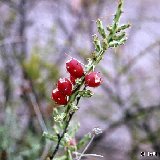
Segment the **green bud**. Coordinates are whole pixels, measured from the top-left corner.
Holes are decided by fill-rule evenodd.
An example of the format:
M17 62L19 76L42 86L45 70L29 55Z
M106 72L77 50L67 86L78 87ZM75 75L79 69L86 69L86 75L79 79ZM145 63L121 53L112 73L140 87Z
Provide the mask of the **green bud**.
M85 71L87 72L93 70L94 70L93 63L93 58L88 58L87 61L88 59L88 63L89 64L85 65Z
M53 136L53 135L47 132L43 132L43 135L41 135L48 139L53 141L57 141L58 140L57 136Z
M97 34L93 35L93 41L96 51L99 52L101 51L101 47L100 40L99 40L97 35L95 35Z
M54 121L56 122L60 122L63 121L64 117L65 119L65 113L62 113L54 117Z
M108 46L108 42L107 39L103 39L102 43L102 47L104 51L107 50L109 45Z
M116 25L119 21L120 17L123 12L122 10L123 6L123 0L119 0L118 8L114 17L114 22Z
M65 141L68 142L69 142L71 138L68 133L65 133L64 136Z
M115 40L109 43L109 47L117 47L124 44L126 42L127 38L126 37L124 38L120 39L122 40L117 41Z
M116 32L119 32L128 28L132 25L128 23L129 24L125 24L119 27L118 27Z
M82 79L81 78L77 78L75 82L76 82L77 85L80 85L82 83Z
M119 46L119 42L114 40L115 41L111 41L109 44L109 47L115 47Z
M74 103L71 104L70 113L73 113L77 111L78 110L78 106Z
M106 27L109 32L112 32L112 26L108 26Z
M89 90L82 90L84 91L79 91L79 95L83 97L91 97L93 94L93 92Z
M99 18L96 22L97 24L97 28L100 35L104 38L106 38L106 33L101 20Z
M55 124L53 127L54 132L57 134L59 134L58 128Z
M96 60L98 54L95 50L93 53L92 51L92 59L95 60Z
M115 40L119 41L123 38L125 37L125 32L120 33L119 35L115 35L113 38L113 40Z

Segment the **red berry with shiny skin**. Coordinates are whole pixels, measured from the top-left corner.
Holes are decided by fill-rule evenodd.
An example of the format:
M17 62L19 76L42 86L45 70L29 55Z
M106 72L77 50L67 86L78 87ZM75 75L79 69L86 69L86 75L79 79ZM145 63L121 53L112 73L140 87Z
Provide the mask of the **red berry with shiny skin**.
M63 95L57 88L53 90L52 93L52 100L54 100L57 104L62 105L66 105L68 101L67 98L67 96Z
M72 93L72 83L66 78L61 78L58 80L57 87L58 89L62 94L70 96Z
M71 75L72 76L76 78L80 78L84 75L84 71L82 66L80 62L77 60L73 58L72 59L66 62L66 68L67 70Z
M77 84L76 83L76 78L70 75L70 80L73 85Z
M85 76L85 82L86 86L93 87L97 87L101 85L102 81L102 79L99 73L100 72L91 72Z

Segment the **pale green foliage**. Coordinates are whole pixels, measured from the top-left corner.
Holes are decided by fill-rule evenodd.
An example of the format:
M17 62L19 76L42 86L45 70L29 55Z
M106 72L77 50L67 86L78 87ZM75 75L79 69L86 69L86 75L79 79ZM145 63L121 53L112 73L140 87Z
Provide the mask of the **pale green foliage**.
M32 53L31 57L27 60L24 61L23 64L25 71L27 74L27 75L34 85L34 87L39 94L41 94L38 96L45 98L45 97L47 98L48 96L46 92L47 89L48 91L47 86L52 83L59 75L58 68L52 63L46 63L44 59L37 53Z
M35 80L39 78L40 76L40 69L39 71L40 65L40 56L37 54L32 54L30 59L29 60L24 62L24 67L26 71L28 76L33 80Z
M83 97L91 97L94 93L92 91L88 90L82 90L84 91L79 91L79 95Z
M39 140L36 135L35 137L33 134L29 133L28 134L23 141L24 144L23 147L19 148L15 147L15 141L21 138L21 131L19 128L21 127L16 116L16 113L14 112L8 107L6 110L5 115L4 115L6 120L3 126L1 124L0 129L0 151L6 151L8 154L8 159L11 160L19 160L28 159L32 160L36 159L41 148L41 143L40 145ZM18 152L16 151L20 151L16 154L14 154L14 152Z

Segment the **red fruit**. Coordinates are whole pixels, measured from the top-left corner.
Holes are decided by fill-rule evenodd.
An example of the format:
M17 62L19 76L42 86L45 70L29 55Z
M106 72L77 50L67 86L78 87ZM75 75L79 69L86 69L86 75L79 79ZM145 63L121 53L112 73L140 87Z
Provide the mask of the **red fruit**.
M80 78L84 75L84 71L82 66L80 62L77 60L73 58L67 62L66 63L66 68L67 70L71 75L72 76L76 78Z
M66 105L68 101L67 98L67 96L63 95L57 88L53 90L52 93L52 100L54 100L57 104L62 105Z
M70 75L70 80L73 85L77 84L76 83L76 78Z
M58 89L62 94L70 96L72 93L72 83L66 78L61 78L58 80L57 87Z
M102 79L99 73L100 72L91 72L85 76L85 84L90 87L99 87L97 86L101 85L102 81Z

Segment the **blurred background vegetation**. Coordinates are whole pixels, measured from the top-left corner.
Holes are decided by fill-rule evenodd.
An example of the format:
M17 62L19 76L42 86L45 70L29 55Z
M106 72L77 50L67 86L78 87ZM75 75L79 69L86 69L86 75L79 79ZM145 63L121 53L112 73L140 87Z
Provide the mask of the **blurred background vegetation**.
M37 159L44 160L47 154L54 145L47 143L41 135L46 128L51 129L53 125L52 110L56 106L50 99L51 92L58 78L68 76L65 69L65 61L69 58L65 53L79 59L84 63L93 50L92 35L97 32L95 22L96 18L101 18L106 25L111 22L118 1L106 0L21 0L0 0L0 160L33 160ZM81 125L80 129L77 135L77 139L81 138L83 134L90 132L92 128L97 126L103 129L103 134L97 137L88 150L88 153L95 153L104 155L104 160L137 160L158 159L158 157L141 157L141 152L160 152L160 29L160 13L158 9L160 6L160 0L126 0L125 3L122 23L127 21L131 23L133 27L128 31L129 36L126 44L118 49L108 51L103 60L96 70L103 72L104 81L102 87L94 89L95 94L92 98L82 100L80 104L80 109L74 117L75 121L80 121Z

